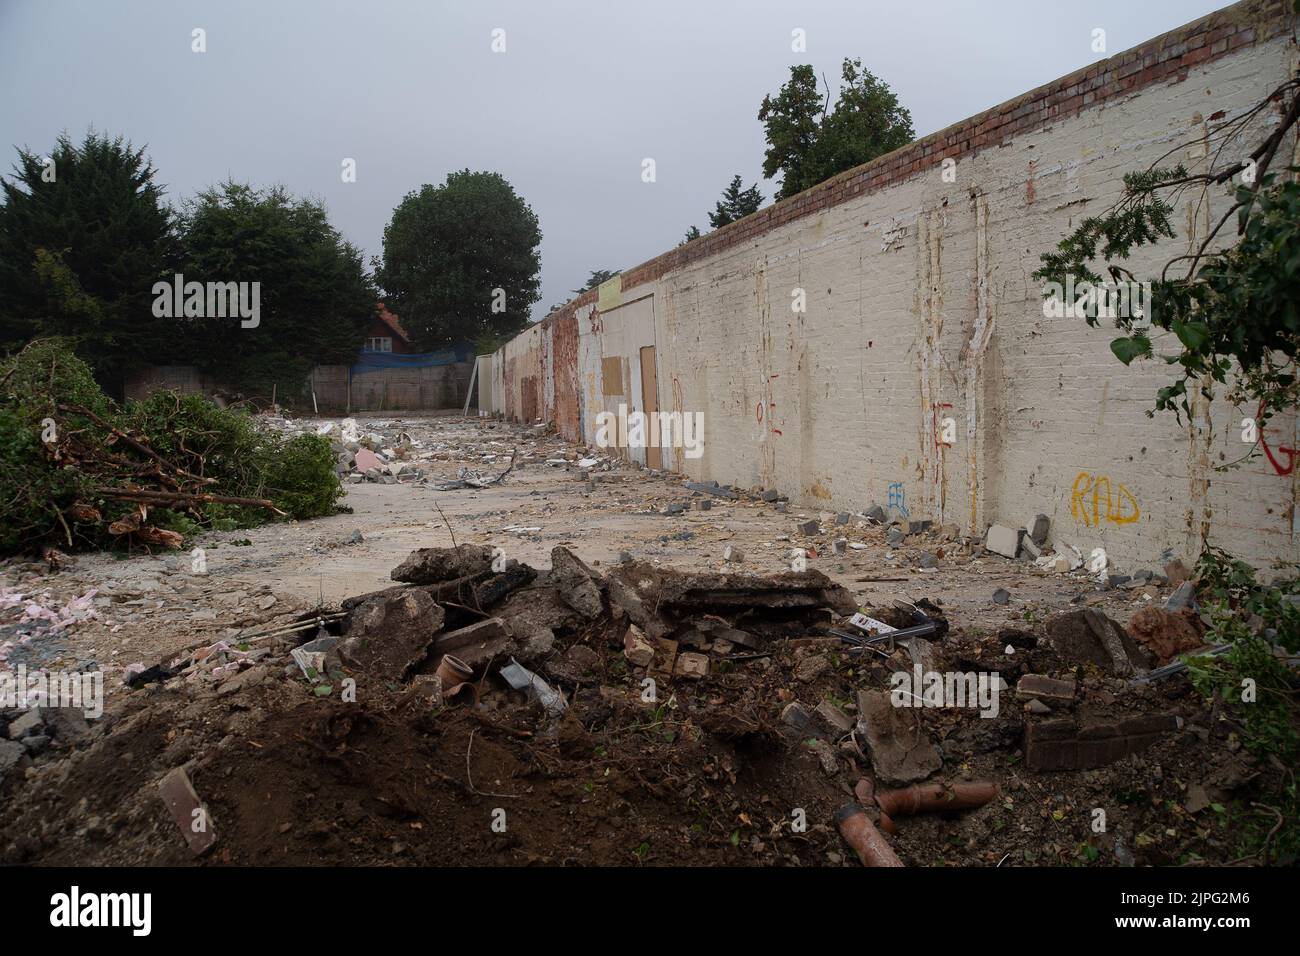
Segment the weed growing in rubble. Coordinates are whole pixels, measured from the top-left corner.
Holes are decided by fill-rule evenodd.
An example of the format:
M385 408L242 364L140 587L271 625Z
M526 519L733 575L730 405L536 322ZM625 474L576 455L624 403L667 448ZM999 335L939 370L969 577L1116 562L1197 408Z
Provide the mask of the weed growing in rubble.
M1217 697L1240 724L1242 747L1263 765L1281 771L1281 780L1262 799L1270 802L1234 803L1227 815L1230 830L1239 836L1244 856L1259 856L1263 861L1293 859L1300 851L1300 804L1294 769L1300 758L1300 707L1296 706L1296 677L1280 655L1280 650L1294 654L1300 647L1300 610L1286 597L1297 592L1297 581L1260 585L1252 567L1219 550L1209 549L1197 564L1200 597L1209 611L1208 643L1231 645L1223 655L1185 658L1194 688L1210 700Z

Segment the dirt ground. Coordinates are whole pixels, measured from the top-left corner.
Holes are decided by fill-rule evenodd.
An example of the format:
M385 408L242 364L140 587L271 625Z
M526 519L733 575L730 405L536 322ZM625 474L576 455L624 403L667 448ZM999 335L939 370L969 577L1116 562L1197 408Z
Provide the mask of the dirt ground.
M627 559L677 571L722 571L725 545L744 551L740 572L767 575L788 571L793 547L868 610L927 601L951 626L939 652L946 667L993 669L1014 682L1023 673L1075 674L1080 699L1059 714L1113 720L1153 713L1178 715L1182 726L1142 752L1097 769L1034 773L1024 766L1025 702L1006 689L997 718L948 709L918 713L943 762L931 780L995 782L999 795L981 809L900 819L890 842L905 865L1157 865L1234 859L1234 844L1217 802L1248 787L1257 770L1232 742L1232 731L1180 677L1140 687L1060 658L1042 639L1045 622L1060 612L1089 606L1120 622L1169 595L1169 584L1116 589L990 554L948 529L930 529L887 547L887 528L852 514L847 520L746 494L701 510L680 477L619 465L579 469L580 450L534 428L482 420L422 419L401 426L439 452L421 465L426 480L348 483L344 515L202 536L203 573L190 553L82 556L61 572L18 560L0 566L0 649L8 666L104 672L105 714L16 763L3 782L0 852L8 863L97 864L860 865L832 821L872 765L849 734L828 733L825 744L791 731L783 716L795 701L811 713L828 700L853 719L859 690L889 688L889 673L912 666L904 648L863 661L826 636L786 637L756 655L732 654L700 681L677 680L652 704L637 694L643 676L628 666L615 622L557 626L553 662L572 661L581 644L583 667L564 687L571 703L562 718L551 717L494 677L480 680L481 705L424 707L401 682L362 681L355 703L324 695L290 661L284 639L256 637L344 599L393 586L390 572L415 549L481 543L544 572L557 545L568 548L599 576ZM208 680L199 675L127 687L126 675L221 641L270 651ZM211 818L216 844L196 858L157 793L160 777L184 766ZM487 488L436 491L437 478L502 471L514 449L517 461L507 480ZM821 526L810 536L798 527L812 518Z

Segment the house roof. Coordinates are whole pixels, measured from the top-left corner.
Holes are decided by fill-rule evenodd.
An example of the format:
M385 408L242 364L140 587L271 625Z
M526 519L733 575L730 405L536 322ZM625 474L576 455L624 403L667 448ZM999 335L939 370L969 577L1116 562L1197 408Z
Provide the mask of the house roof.
M378 319L392 331L397 336L404 341L409 343L411 341L410 336L401 325L398 317L389 311L382 301L378 305L378 311L377 315Z

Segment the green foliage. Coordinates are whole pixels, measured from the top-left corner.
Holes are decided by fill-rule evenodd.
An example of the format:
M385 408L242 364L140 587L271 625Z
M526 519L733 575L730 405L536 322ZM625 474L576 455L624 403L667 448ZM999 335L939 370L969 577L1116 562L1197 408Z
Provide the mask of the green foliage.
M764 124L768 146L765 154L763 174L768 180L782 173L782 184L776 195L777 200L793 195L820 181L820 164L817 148L824 108L813 67L809 64L791 67L791 77L775 97L765 95L757 117Z
M361 252L343 239L330 223L325 207L314 199L296 199L279 187L261 189L231 182L202 192L186 203L180 224L185 256L185 282L259 282L259 325L245 329L238 318L180 318L172 320L182 335L188 359L220 382L265 399L290 400L303 397L312 365L349 363L356 357L363 334L376 313L378 293L364 268Z
M90 367L72 351L72 343L54 339L36 340L0 366L0 553L10 553L35 537L51 537L70 547L74 523L62 515L65 509L77 500L85 500L92 484L84 475L51 459L42 437L50 421L58 420L64 427L81 430L92 426L84 416L60 414L58 404L82 406L97 414L107 414L111 406L96 383Z
M330 514L344 491L336 471L336 464L330 443L326 438L316 435L298 435L276 448L272 457L265 462L264 473L265 492L279 509L296 519L306 519Z
M842 83L834 111L826 112L830 91L823 102L812 66L804 65L791 67L791 77L775 97L765 95L757 118L764 123L768 146L763 167L764 178L771 179L780 171L783 181L775 198L781 200L911 142L915 136L909 111L899 105L897 96L885 83L863 67L860 59L844 58L841 75Z
M119 547L121 542L106 526L137 511L136 503L113 498L111 491L156 488L172 491L177 483L194 492L239 498L269 499L289 517L301 519L331 514L343 492L329 442L315 434L288 439L260 428L243 408L224 409L196 394L180 396L162 391L119 409L97 386L88 366L61 340L38 340L0 365L0 554L54 542L63 547ZM264 508L219 503L149 506L147 524L189 536L206 527L229 529L260 524L273 515ZM166 465L132 447L132 442L143 444L162 458ZM166 473L172 483L160 482L158 474Z
M1198 590L1205 602L1222 605L1234 615L1244 620L1259 618L1276 632L1275 642L1291 653L1300 653L1300 610L1287 596L1300 594L1300 581L1293 578L1280 580L1266 586L1258 582L1254 568L1220 549L1208 548L1201 557L1196 567Z
M131 431L151 436L151 446L174 464L197 476L214 479L223 496L267 498L291 518L304 519L331 514L343 491L329 440L317 435L302 435L287 439L259 428L251 415L243 408L222 408L196 393L180 396L167 392L155 392L145 401L129 403L122 420ZM265 522L270 514L263 509L233 506L210 506L210 518L228 518L238 527L248 527Z
M722 198L717 202L714 212L709 214L710 225L716 229L756 212L762 205L763 197L756 184L746 189L742 188L743 184L741 176L737 173L724 191Z
M1222 551L1211 548L1201 558L1196 569L1199 596L1208 609L1210 622L1206 637L1209 643L1232 645L1220 656L1185 657L1192 684L1205 698L1219 698L1233 717L1240 722L1242 746L1264 765L1285 770L1281 780L1261 795L1266 802L1232 806L1231 825L1240 838L1243 852L1262 856L1267 845L1274 859L1294 858L1300 850L1300 799L1292 769L1300 758L1300 708L1297 704L1297 677L1278 654L1280 648L1294 655L1300 648L1300 610L1286 597L1300 592L1300 584L1293 579L1268 586L1258 583L1254 569ZM1243 699L1248 680L1253 688L1253 699Z
M464 170L450 174L442 186L425 185L409 194L398 204L384 233L383 260L377 274L389 307L398 314L420 349L430 350L477 339L485 333L507 337L527 326L532 305L538 300L541 234L536 215L500 174ZM504 311L492 311L497 288L504 291Z
M30 339L49 336L68 336L102 381L116 391L129 371L165 354L171 343L162 320L154 319L150 308L152 283L169 273L177 258L172 217L145 153L120 138L110 139L91 131L78 146L63 134L47 158L21 148L11 176L0 180L0 348L14 350Z
M1175 237L1173 218L1175 201L1188 187L1202 187L1202 201L1208 201L1211 189L1232 185L1231 206L1192 252L1172 257L1150 281L1150 315L1117 317L1114 324L1123 334L1111 343L1112 352L1126 365L1140 359L1160 359L1176 369L1177 378L1158 390L1153 410L1191 416L1191 399L1197 391L1210 398L1214 383L1228 385L1227 400L1254 411L1258 406L1265 421L1272 412L1295 405L1300 397L1295 361L1300 332L1300 185L1294 178L1300 167L1289 166L1285 178L1265 171L1285 132L1297 121L1300 84L1290 83L1292 102L1283 122L1273 130L1247 163L1191 174L1184 166L1156 167L1124 176L1124 196L1105 215L1086 218L1050 252L1043 254L1035 278L1064 287L1067 280L1100 284L1103 272L1116 283L1140 280L1122 264L1136 249ZM1229 223L1238 226L1236 243L1210 252L1210 244ZM1173 348L1158 353L1158 342L1168 342ZM1096 327L1099 318L1089 314L1087 322Z
M700 229L696 226L692 225L687 231L683 239L679 245L682 245L696 239L700 238L701 234Z

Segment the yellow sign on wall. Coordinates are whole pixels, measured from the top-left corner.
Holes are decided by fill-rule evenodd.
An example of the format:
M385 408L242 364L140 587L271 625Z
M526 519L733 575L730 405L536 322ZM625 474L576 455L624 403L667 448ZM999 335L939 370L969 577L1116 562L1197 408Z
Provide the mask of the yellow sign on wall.
M597 309L604 312L622 305L622 298L621 275L618 275L598 285L598 296Z

